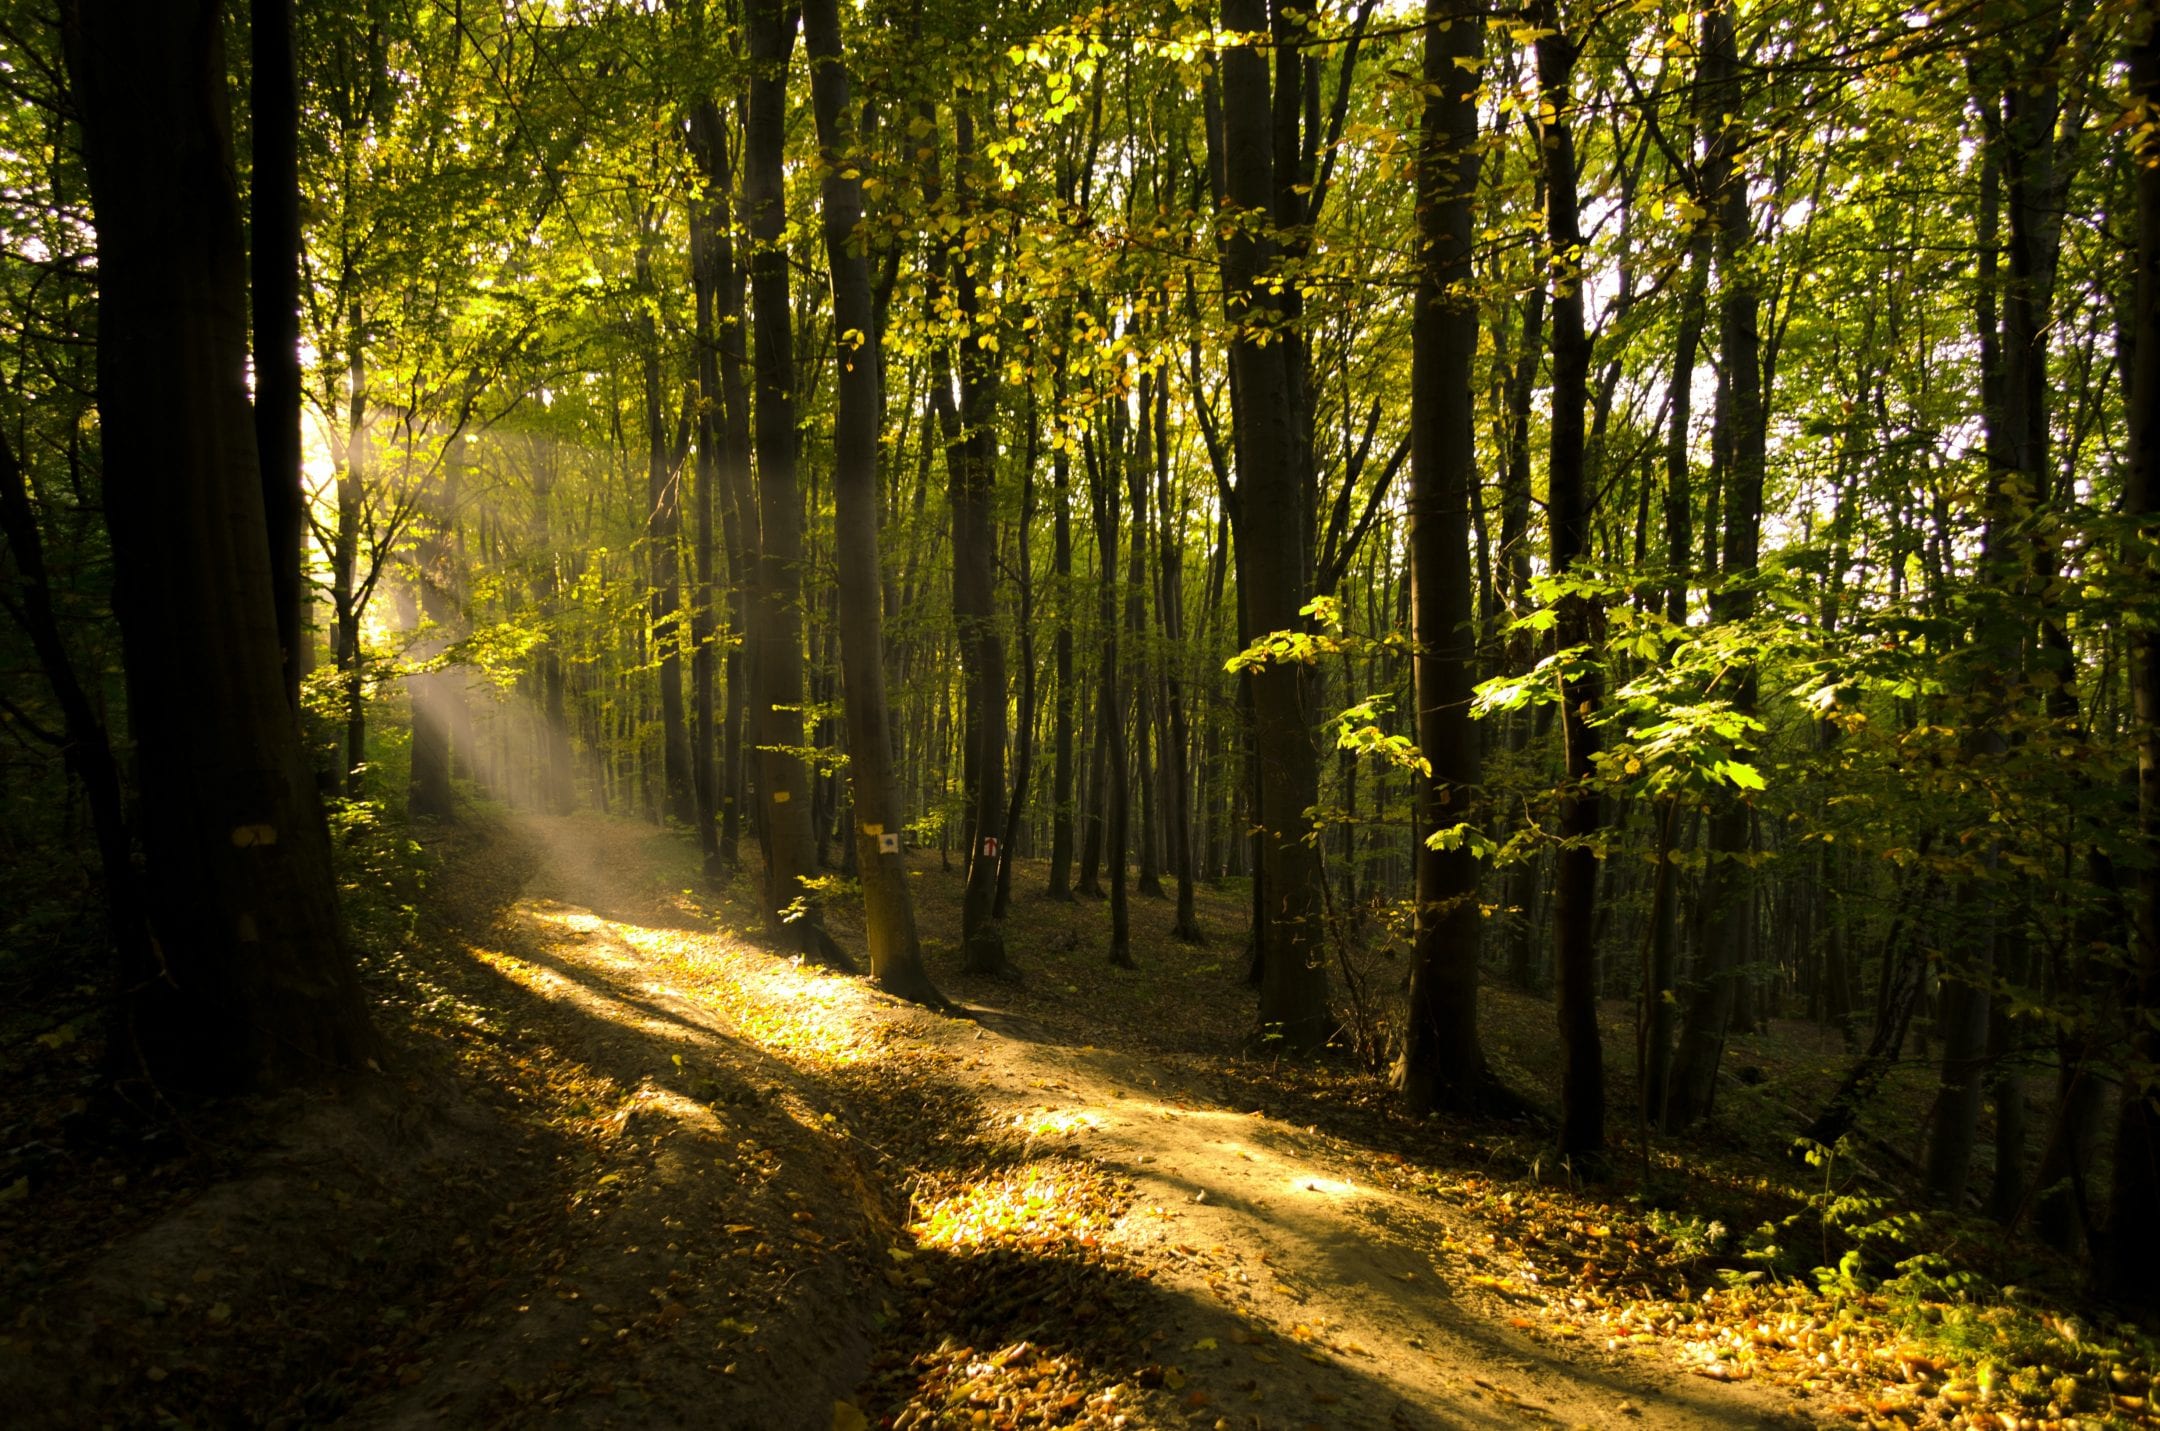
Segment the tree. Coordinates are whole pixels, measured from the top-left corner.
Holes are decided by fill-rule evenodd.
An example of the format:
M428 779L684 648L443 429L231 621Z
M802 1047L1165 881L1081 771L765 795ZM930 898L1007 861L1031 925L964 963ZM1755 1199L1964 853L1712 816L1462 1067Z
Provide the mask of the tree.
M1551 568L1563 577L1587 556L1594 495L1586 481L1584 420L1592 345L1584 322L1584 241L1580 227L1573 85L1578 48L1550 3L1543 8L1536 48L1541 109L1551 293L1552 409L1548 471ZM1599 736L1591 720L1601 696L1595 666L1574 659L1561 671L1560 720L1566 764L1559 816L1553 919L1558 1021L1563 1053L1561 1153L1587 1164L1602 1157L1604 1138L1604 1073L1597 1015L1595 930L1600 796L1592 784ZM1580 652L1596 638L1597 614L1590 597L1578 588L1560 596L1556 633L1561 652Z
M1473 14L1451 0L1427 0L1424 17L1424 105L1418 146L1417 283L1414 330L1409 550L1418 747L1426 767L1417 773L1416 940L1405 1038L1393 1078L1407 1105L1415 1112L1476 1104L1491 1081L1477 1038L1477 986L1481 923L1478 852L1469 836L1470 795L1480 782L1480 750L1469 715L1477 639L1469 556L1469 489L1476 479L1472 407L1478 316L1470 291L1473 207L1480 163L1477 143L1476 72L1483 58L1482 28Z
M1271 218L1278 178L1274 145L1274 104L1265 55L1255 40L1270 29L1265 5L1257 0L1224 0L1220 14L1231 39L1218 58L1222 99L1221 152L1227 237L1222 258L1225 315L1231 326L1230 363L1235 393L1236 505L1234 509L1239 588L1251 635L1299 629L1310 589L1298 431L1287 345L1277 340L1283 319ZM1295 660L1262 661L1249 675L1260 799L1256 814L1263 902L1256 914L1263 949L1259 1021L1291 1051L1314 1051L1333 1033L1323 952L1319 854L1309 834L1309 811L1318 803L1319 779L1307 698L1307 667Z
M260 470L246 388L245 258L225 103L222 7L204 0L145 8L84 0L65 10L67 64L81 111L85 162L99 237L99 404L106 500L136 759L151 965L130 971L129 1044L151 1076L186 1088L230 1088L314 1078L359 1065L375 1046L340 923L327 841L285 687Z
M760 541L758 606L754 613L757 688L750 702L750 723L758 749L766 864L765 917L808 954L839 958L822 928L808 881L816 872L802 708L805 694L801 626L802 504L798 487L792 312L787 255L782 248L786 73L795 42L795 14L782 0L759 0L747 9L750 69L745 146L744 204L746 233L756 246L750 258Z
M2133 645L2132 696L2136 721L2137 831L2147 857L2137 880L2131 930L2132 964L2124 1002L2132 1017L2131 1056L2119 1121L2109 1234L2112 1244L2103 1277L2114 1289L2150 1304L2160 1283L2160 1222L2151 1213L2160 1202L2160 1096L2153 1071L2160 1068L2160 1031L2153 1014L2160 1006L2160 632L2149 622L2141 627ZM2134 267L2128 330L2131 346L2126 401L2129 431L2127 517L2139 523L2126 556L2149 597L2157 575L2150 538L2160 514L2160 25L2149 13L2131 45L2131 110L2124 130L2134 171Z
M882 340L872 305L869 265L860 234L863 190L853 165L853 123L837 0L804 0L804 25L820 148L823 230L831 282L839 368L834 433L834 487L839 615L856 843L872 977L888 992L931 1005L944 1003L923 966L900 836L900 807L892 767L892 738L886 701L878 523L881 485L878 460Z
M994 501L997 458L997 314L985 311L983 286L976 277L979 256L949 237L937 243L938 287L948 298L953 335L933 363L932 385L948 470L952 533L952 608L965 679L963 780L966 794L966 871L962 937L966 966L971 973L1000 974L1008 968L1002 926L995 913L1000 837L1005 828L1005 765L1007 742L1007 679L1004 641L997 624L994 565L997 542ZM960 216L969 212L969 167L975 160L974 117L964 97L953 101L954 203ZM924 187L934 209L943 197L933 149Z
M1731 12L1721 4L1703 13L1703 49L1699 80L1707 142L1702 168L1702 189L1715 215L1715 248L1719 273L1720 380L1714 441L1723 511L1722 586L1712 600L1712 616L1721 622L1744 623L1754 614L1754 593L1748 584L1757 566L1765 465L1766 425L1761 387L1760 302L1752 267L1753 230L1745 172L1736 163L1740 126L1739 64ZM1752 888L1745 869L1753 811L1730 792L1721 795L1710 823L1710 854L1702 888L1704 940L1663 1110L1669 1126L1705 1117L1714 1102L1717 1072L1732 1015L1739 972L1753 944ZM1755 714L1757 678L1751 667L1739 666L1720 677L1731 709L1747 718Z
M255 427L262 475L265 516L271 548L271 575L287 695L296 708L306 653L304 554L306 535L302 482L299 296L301 235L298 138L299 96L292 0L258 0L250 6L250 109L252 145L249 203Z

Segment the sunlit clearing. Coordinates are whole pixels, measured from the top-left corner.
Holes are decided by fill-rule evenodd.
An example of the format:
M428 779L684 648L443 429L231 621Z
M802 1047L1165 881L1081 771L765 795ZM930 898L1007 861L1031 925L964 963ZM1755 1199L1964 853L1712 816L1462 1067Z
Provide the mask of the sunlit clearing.
M1071 1164L1032 1162L999 1175L963 1185L949 1195L928 1203L909 1229L923 1246L944 1249L981 1249L996 1246L1039 1246L1052 1241L1092 1246L1113 1228L1116 1216L1106 1204L1101 1176Z
M871 1028L859 1027L852 1007L861 1001L860 988L813 966L798 966L774 959L757 968L732 967L727 973L742 984L741 997L726 1000L725 1009L739 1034L764 1047L796 1059L834 1066L847 1066L877 1055L880 1045ZM680 977L694 994L705 995L725 963L717 940L673 931L617 924L610 930L646 961L655 974L664 968Z
M581 957L600 961L648 995L687 999L726 1017L729 1033L789 1058L834 1067L852 1065L878 1055L883 1046L878 1029L854 1016L862 994L855 985L816 968L775 960L745 961L732 957L744 951L725 935L655 928L604 919L580 908L533 910L535 920L595 941Z

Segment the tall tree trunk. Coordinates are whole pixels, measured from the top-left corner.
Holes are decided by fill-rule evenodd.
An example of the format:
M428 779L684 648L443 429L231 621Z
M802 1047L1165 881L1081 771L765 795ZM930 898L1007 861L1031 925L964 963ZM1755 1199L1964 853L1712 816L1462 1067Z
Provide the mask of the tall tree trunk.
M1750 255L1753 244L1745 175L1735 163L1739 140L1740 70L1731 12L1721 6L1703 15L1702 103L1708 135L1703 178L1705 201L1717 214L1716 250L1720 288L1720 399L1715 446L1723 509L1722 586L1711 599L1713 620L1741 624L1754 616L1754 592L1747 584L1757 565L1766 446L1759 327L1760 297ZM1702 939L1694 988L1688 996L1668 1093L1667 1123L1680 1126L1706 1116L1714 1103L1718 1070L1735 1005L1736 987L1754 940L1753 887L1746 862L1753 831L1752 809L1728 791L1719 793L1709 824L1709 851L1702 878ZM1730 708L1751 717L1756 707L1756 673L1750 665L1730 671Z
M1601 698L1599 678L1588 670L1562 680L1561 715L1566 774L1560 802L1553 917L1558 1024L1563 1049L1561 1154L1591 1166L1603 1157L1605 1102L1601 1038L1597 1020L1595 937L1597 858L1592 845L1600 825L1600 797L1592 787L1597 734L1589 722ZM1549 114L1543 129L1552 288L1552 410L1548 470L1551 567L1563 576L1588 552L1593 499L1585 479L1585 415L1591 347L1585 328L1572 84L1577 49L1548 3L1539 24L1552 32L1536 41L1541 99ZM1593 641L1600 617L1589 597L1572 592L1560 598L1556 633L1563 650Z
M718 815L724 771L716 765L717 583L714 538L715 512L727 504L715 499L723 468L724 400L720 389L719 358L715 326L720 267L715 249L726 222L726 192L715 185L703 151L710 145L724 145L717 108L707 99L695 106L690 122L690 149L709 180L706 194L691 206L689 218L697 373L696 482L693 498L693 547L694 581L691 610L691 769L695 822L706 880L718 880L725 872Z
M1105 715L1101 700L1101 681L1098 673L1096 696L1090 717L1093 731L1083 731L1083 743L1091 750L1082 807L1078 812L1081 824L1080 861L1076 892L1091 898L1102 898L1104 894L1099 875L1103 843L1108 741ZM1095 479L1091 464L1090 481Z
M1091 492L1099 555L1098 612L1100 649L1099 742L1107 781L1105 831L1111 925L1109 961L1120 968L1136 967L1131 955L1126 863L1129 799L1126 746L1120 692L1119 612L1116 594L1120 507L1116 421L1118 409L1113 405L1108 430L1110 449L1099 463L1090 463Z
M2062 221L2056 130L2061 110L2060 81L2044 73L2037 55L2015 54L2010 72L1982 77L1983 191L1976 238L1980 256L1983 386L1990 479L1979 573L1983 585L1995 591L2038 594L2053 571L2054 558L2024 535L2025 513L2048 503L2052 484L2047 366L2053 295ZM1946 975L1943 1062L1927 1155L1927 1188L1932 1197L1951 1206L1964 1201L1990 1070L1991 993L2012 955L2014 911L1983 910L1973 923L1969 949ZM1997 761L2010 749L2003 723L2024 672L2030 614L1983 611L1974 629L1975 688L1980 704L1969 723L1968 755L1978 760ZM1997 339L1994 284L1999 224L2007 218L2006 269ZM1997 1167L1998 1180L2022 1181L2022 1146L2010 1167ZM2022 1187L2004 1190L1998 1203L2021 1203ZM1977 904L1990 899L1984 888L1965 895ZM2054 54L2054 43L2043 43L2037 53ZM1991 834L1985 859L1994 860Z
M1004 840L999 854L993 917L1002 922L1009 906L1013 871L1022 832L1033 767L1037 705L1037 664L1034 638L1035 598L1032 558L1032 534L1036 508L1035 468L1039 454L1040 419L1033 387L1028 390L1025 447L1022 455L1021 492L1016 550L1019 603L1017 635L1020 649L1020 688L1012 786L1003 825Z
M554 499L557 477L555 453L535 447L531 477L534 501L534 549L549 556L545 565L536 572L533 596L540 609L545 635L537 650L538 716L532 768L540 807L555 815L568 815L575 809L575 777L570 753L562 632L554 619L561 611L563 584L560 560L553 552Z
M1131 726L1136 743L1134 776L1138 783L1140 809L1136 890L1140 895L1162 899L1159 850L1156 835L1156 785L1153 752L1152 672L1146 654L1146 596L1149 585L1148 548L1150 543L1148 490L1153 466L1153 419L1155 380L1152 374L1141 375L1138 412L1126 454L1125 473L1131 535L1127 559L1125 623L1132 640L1128 658L1133 712Z
M784 0L749 0L746 21L752 66L747 107L744 188L745 229L754 247L749 263L754 320L755 434L761 538L757 606L752 617L757 656L750 717L758 753L766 861L765 916L773 932L784 935L804 954L839 963L840 955L825 935L809 882L816 874L809 777L804 760L804 661L802 627L802 503L797 481L796 384L789 274L784 246L783 167L785 139L786 74L795 43L795 12Z
M1676 627L1686 624L1693 550L1690 444L1693 386L1703 329L1714 232L1704 216L1690 238L1688 267L1675 340L1673 370L1668 386L1664 507L1667 578L1663 615ZM1670 795L1657 800L1653 816L1660 834L1653 897L1640 1053L1641 1111L1645 1125L1664 1127L1670 1114L1669 1085L1678 1000L1679 900L1673 863L1679 797Z
M1054 644L1055 676L1052 837L1048 891L1051 900L1071 901L1070 874L1074 850L1074 719L1073 604L1075 592L1072 570L1071 523L1071 469L1069 441L1059 441L1053 452L1053 584L1058 613ZM1066 385L1065 366L1061 361L1054 367L1054 410L1063 418Z
M643 400L647 446L646 510L643 533L646 549L647 615L656 649L662 724L662 764L667 816L687 826L695 822L695 810L681 666L681 597L679 562L681 516L680 487L681 462L670 451L663 404L658 325L650 307L641 317ZM641 243L636 266L640 291L651 294L649 247Z
M939 280L950 292L968 338L958 345L957 361L942 351L933 360L933 396L940 406L951 493L953 560L953 609L966 687L964 728L968 736L963 764L969 837L963 903L963 963L969 973L1000 974L1008 969L1002 925L995 915L995 895L1004 810L1007 721L1005 648L996 623L995 579L996 357L977 340L982 307L976 257L957 242L949 242L938 257L944 271ZM974 157L973 119L965 101L954 102L955 198L964 211L968 202L968 168ZM925 177L925 190L934 205L942 195L934 166ZM957 367L960 392L957 408L952 399L951 367Z
M2116 1291L2151 1306L2160 1296L2160 1189L2160 1084L2151 1075L2160 1063L2160 892L2160 631L2147 624L2133 634L2131 683L2137 742L2137 829L2149 855L2138 874L2132 910L2133 961L2124 1001L2132 1016L2131 1055L2141 1079L2129 1084L2121 1107L2115 1153L2106 1278ZM2136 166L2135 290L2127 329L2132 338L2125 408L2130 420L2126 514L2145 524L2125 563L2141 574L2149 592L2160 580L2149 536L2160 516L2160 142L2150 121L2160 117L2160 23L2147 13L2144 33L2131 48L2131 89L2144 122L2124 129Z
M350 313L348 380L348 424L345 460L338 470L335 483L337 513L331 552L335 659L346 719L340 778L344 795L353 800L363 795L366 747L365 676L361 643L361 623L364 600L358 575L365 487L368 469L367 405L364 310L356 299Z
M1221 52L1222 136L1220 148L1226 206L1238 221L1222 249L1223 287L1235 397L1237 469L1236 554L1245 613L1252 636L1300 628L1310 586L1309 520L1288 343L1281 341L1276 242L1265 227L1277 186L1267 57L1251 43L1234 43ZM1254 753L1260 790L1255 822L1262 853L1259 871L1260 1021L1263 1033L1293 1052L1313 1051L1326 1042L1336 1028L1328 1004L1319 851L1310 836L1310 812L1319 802L1318 762L1307 704L1308 671L1300 662L1269 661L1250 674ZM1223 27L1245 36L1270 28L1264 0L1222 0Z
M804 0L804 26L820 149L823 229L838 333L855 337L839 344L834 447L835 555L855 843L872 977L887 992L924 1003L944 1004L923 963L900 838L903 822L893 767L893 739L886 696L878 529L882 490L878 456L881 398L881 342L874 315L868 261L860 240L862 197L860 178L850 176L854 135L837 0Z
M115 1042L168 1087L235 1088L311 1079L359 1065L376 1047L340 923L327 836L286 692L261 479L246 388L246 257L233 173L221 4L182 0L151 6L80 0L62 9L64 39L98 238L98 387L105 502L135 748L149 964L125 972L129 1037Z
M700 378L713 419L723 537L729 566L727 647L723 671L725 690L717 796L719 814L718 855L722 869L736 869L751 774L742 743L751 690L756 686L755 644L750 635L750 614L758 605L756 596L761 547L757 503L750 472L751 426L747 377L747 326L743 295L744 273L737 260L728 209L734 185L726 125L718 104L706 99L692 109L689 136L715 206L707 247L692 256L704 262L718 321L712 374L701 363Z
M1172 937L1197 944L1203 937L1197 921L1191 807L1190 736L1183 674L1186 649L1183 607L1183 529L1173 510L1169 444L1169 370L1166 366L1156 388L1155 427L1158 573L1161 586L1158 608L1164 639L1164 682L1169 734L1164 758L1169 771L1170 843L1178 893Z
M302 484L300 328L300 181L298 161L299 102L293 0L254 0L250 7L250 130L252 146L249 203L255 428L270 549L270 570L286 692L297 713L299 680L305 664L307 590L304 580L306 522Z
M1542 276L1525 299L1521 343L1507 387L1507 436L1501 488L1497 585L1506 616L1515 620L1528 614L1531 573L1530 527L1532 468L1532 414L1545 336L1547 280ZM1523 991L1542 989L1538 920L1534 919L1541 860L1534 855L1508 866L1502 881L1507 947L1505 961L1511 983ZM1525 629L1507 633L1500 649L1504 673L1521 675L1530 671L1535 655L1534 637ZM1533 712L1519 712L1506 722L1506 743L1510 755L1520 757L1527 750L1540 718ZM1542 165L1534 175L1534 201L1541 209L1546 196Z
M1403 1048L1393 1076L1406 1104L1414 1113L1476 1105L1492 1084L1477 1036L1480 861L1465 836L1481 774L1480 749L1470 710L1478 643L1469 548L1469 489L1476 480L1472 399L1479 310L1470 294L1473 205L1479 170L1476 95L1484 28L1461 0L1426 0L1423 68L1426 92L1418 149L1417 286L1413 313L1411 490L1408 505L1413 655L1418 745L1429 767L1416 781L1416 934Z

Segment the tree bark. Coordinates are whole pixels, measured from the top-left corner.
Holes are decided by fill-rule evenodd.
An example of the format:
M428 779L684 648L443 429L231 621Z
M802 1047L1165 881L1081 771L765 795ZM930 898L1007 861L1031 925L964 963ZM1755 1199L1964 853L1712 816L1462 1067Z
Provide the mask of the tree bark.
M1052 843L1047 893L1051 899L1068 903L1073 897L1070 880L1074 849L1074 710L1073 613L1074 586L1072 573L1070 441L1059 441L1053 452L1053 584L1058 613L1054 642L1056 693L1053 712ZM1065 365L1060 361L1054 370L1054 411L1063 414L1066 386Z
M1110 449L1099 463L1090 463L1091 492L1099 555L1098 606L1100 657L1097 737L1106 778L1104 828L1108 869L1111 930L1108 962L1123 969L1136 967L1131 955L1126 859L1129 801L1126 740L1120 691L1121 679L1117 579L1120 510L1117 425L1119 407L1108 406Z
M1739 138L1739 65L1731 12L1722 5L1703 14L1702 99L1708 132L1703 181L1705 202L1715 206L1719 284L1721 397L1716 448L1723 510L1722 586L1711 599L1713 620L1741 624L1754 616L1754 593L1745 583L1757 566L1766 450L1766 423L1761 388L1760 297L1749 256L1753 241L1746 178L1735 162ZM1731 792L1719 792L1709 824L1709 850L1702 881L1703 936L1694 988L1688 997L1668 1091L1667 1125L1684 1125L1707 1115L1714 1104L1719 1063L1734 1012L1736 988L1754 941L1752 878L1746 863L1753 829L1752 810ZM1740 715L1754 715L1757 677L1752 665L1732 670L1729 706Z
M304 580L306 522L302 486L300 329L299 325L301 234L298 146L299 107L293 0L254 0L250 7L250 126L252 145L249 203L255 428L271 557L271 576L286 692L297 713L299 682L305 663L307 589Z
M707 177L708 191L690 209L689 220L697 375L696 482L693 497L693 586L691 602L691 777L695 823L706 880L718 880L728 868L720 844L719 809L724 771L717 765L717 601L715 513L726 505L715 491L722 478L725 405L720 386L716 315L719 285L717 245L726 222L726 191L713 182L707 148L724 144L717 108L708 98L694 107L689 123L691 156Z
M1170 841L1177 894L1172 936L1187 943L1202 943L1203 936L1197 921L1191 807L1190 736L1183 671L1186 649L1183 580L1183 531L1172 510L1168 418L1170 369L1164 368L1156 390L1156 487L1160 593L1158 609L1164 640L1164 681L1168 734L1165 759L1169 772Z
M1037 707L1037 661L1034 637L1035 599L1032 558L1032 534L1036 511L1036 465L1039 454L1040 418L1032 386L1028 389L1027 432L1021 465L1021 497L1015 546L1019 603L1017 632L1020 661L1020 686L1011 789L1003 823L1003 841L998 858L993 918L1002 922L1009 907L1014 866L1022 832L1033 769Z
M657 657L662 724L662 766L667 816L685 825L693 825L696 818L681 662L682 632L679 556L681 529L681 459L671 452L666 426L660 370L660 340L655 312L649 306L641 316L643 397L647 454L646 510L643 531L646 558L647 614ZM637 263L638 286L656 305L657 297L652 288L648 240L640 248Z
M1276 292L1278 247L1268 228L1277 182L1268 58L1251 42L1236 42L1220 52L1224 205L1236 223L1222 253L1225 316L1231 328L1230 364L1236 389L1237 514L1236 530L1239 583L1250 632L1254 637L1301 628L1310 587L1309 521L1288 346L1279 330L1285 313ZM1297 1054L1317 1050L1336 1029L1328 1004L1319 852L1311 839L1309 811L1319 803L1318 761L1307 703L1308 669L1295 661L1269 661L1251 674L1254 755L1260 789L1255 823L1261 848L1256 943L1259 950L1261 1034ZM1248 36L1269 29L1264 0L1222 0L1224 29Z
M1469 543L1469 490L1476 480L1473 393L1479 312L1471 294L1473 207L1480 165L1475 95L1483 54L1482 25L1460 0L1426 0L1423 68L1426 87L1418 150L1417 285L1413 315L1411 484L1408 504L1414 678L1418 745L1429 769L1416 777L1416 930L1404 1044L1393 1077L1411 1112L1475 1106L1492 1084L1477 1035L1480 860L1465 839L1442 849L1437 833L1469 821L1481 774L1479 739L1469 712L1478 648Z
M804 26L820 152L823 229L839 343L834 428L834 487L839 625L855 843L872 977L888 993L937 1006L945 1003L924 968L900 837L903 823L893 767L893 740L885 688L881 576L878 534L882 488L878 456L881 400L881 342L874 315L868 261L860 241L862 194L860 178L850 177L854 131L837 0L804 0Z
M64 37L98 236L98 384L105 501L136 756L149 964L128 977L130 1046L151 1078L175 1086L218 1090L299 1081L358 1066L376 1047L340 924L328 842L286 693L262 486L246 386L246 259L233 171L221 6L213 0L175 0L155 7L80 0L63 10Z
M347 441L345 459L335 478L337 514L331 553L335 661L346 714L341 783L346 799L357 799L363 796L366 750L365 675L361 645L362 596L358 580L363 498L369 465L364 309L356 299L351 307L349 334Z
M951 243L943 254L944 276L967 332L956 360L960 390L958 409L950 408L950 381L938 388L947 397L946 450L952 494L953 554L953 607L966 681L966 728L971 737L964 765L969 828L962 933L964 967L972 974L1002 974L1008 969L1002 925L994 913L999 853L995 841L1004 828L1007 735L1007 674L1004 642L996 622L995 558L996 358L979 343L983 296L975 274L976 256ZM954 104L955 194L964 208L968 200L968 167L974 157L973 120L965 101Z
M726 123L718 104L708 99L693 107L688 133L715 205L707 244L692 255L704 270L695 280L709 289L717 326L708 360L701 356L700 381L712 420L723 537L728 563L728 634L723 670L725 692L716 793L719 824L716 849L722 870L736 870L750 775L742 743L751 689L757 684L749 614L755 609L761 546L757 505L750 472L751 439L743 281L728 213L734 182Z
M1601 1037L1597 1020L1595 925L1598 859L1593 843L1600 827L1600 795L1591 787L1598 733L1590 723L1601 697L1600 680L1591 668L1561 680L1561 713L1566 777L1560 800L1553 917L1558 1021L1563 1050L1561 1154L1585 1167L1603 1158L1605 1103ZM1585 328L1572 84L1577 48L1548 4L1539 25L1552 31L1536 41L1541 99L1549 114L1543 129L1552 292L1552 411L1548 468L1551 566L1564 576L1588 553L1593 496L1586 484L1585 420L1591 347ZM1591 599L1578 592L1560 598L1556 633L1562 650L1591 644L1600 618Z
M807 956L841 962L824 931L808 881L817 874L808 771L804 758L804 660L801 621L802 505L798 484L793 319L784 232L783 181L787 70L797 37L795 11L782 0L751 0L746 10L751 70L747 110L744 189L745 229L754 246L749 262L752 295L758 509L761 533L757 603L752 616L757 652L749 717L758 752L766 864L765 915L769 926Z
M2127 980L2125 1005L2132 1015L2131 1055L2138 1078L2127 1081L2117 1128L2106 1279L2115 1291L2150 1306L2160 1297L2160 1189L2160 1084L2152 1077L2160 1062L2160 930L2160 632L2149 625L2137 629L2132 642L2132 695L2137 736L2137 829L2149 857L2138 874L2133 907L2133 965ZM2127 516L2142 523L2125 563L2141 574L2149 592L2160 579L2150 536L2160 515L2160 144L2153 125L2160 120L2160 25L2147 13L2145 33L2131 46L2131 91L2143 122L2125 128L2135 164L2136 224L2134 293L2128 331L2132 337L2126 410L2129 415Z

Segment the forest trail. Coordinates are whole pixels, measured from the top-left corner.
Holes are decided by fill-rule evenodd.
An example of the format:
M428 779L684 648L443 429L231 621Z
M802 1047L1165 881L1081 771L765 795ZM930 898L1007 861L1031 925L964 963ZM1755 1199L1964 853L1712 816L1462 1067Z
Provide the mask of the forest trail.
M1554 1338L1477 1282L1462 1254L1481 1232L1454 1210L1362 1184L1332 1137L1219 1102L1201 1082L1129 1050L1064 1042L1033 1021L986 1006L952 1018L894 1002L857 980L795 965L738 936L748 906L682 889L683 867L654 861L669 842L629 821L518 818L532 855L522 889L470 943L474 956L537 999L527 1015L555 1052L631 1087L608 1168L571 1196L570 1220L532 1277L511 1279L456 1332L427 1349L424 1375L356 1410L358 1425L498 1422L519 1406L596 1425L852 1426L853 1408L902 1426L1040 1424L1383 1428L1534 1425L1716 1427L1814 1424L1767 1386L1718 1383Z

